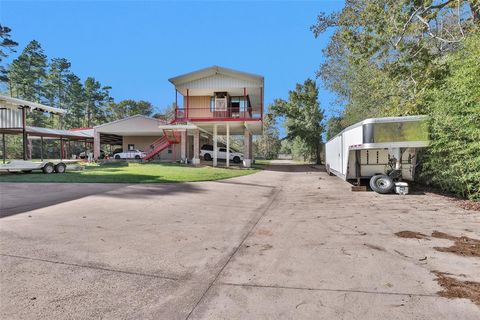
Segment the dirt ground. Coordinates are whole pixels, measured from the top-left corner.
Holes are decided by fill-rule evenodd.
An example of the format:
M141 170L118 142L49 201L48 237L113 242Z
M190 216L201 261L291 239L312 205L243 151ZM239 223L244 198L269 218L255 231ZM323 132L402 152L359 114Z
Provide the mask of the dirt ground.
M480 280L480 258L475 254L480 236L480 212L465 210L439 196L417 192L406 196L377 194L370 192L351 192L348 184L312 166L275 162L263 171L253 175L215 182L146 185L98 184L0 184L0 319L369 319L480 319L480 306L475 298Z

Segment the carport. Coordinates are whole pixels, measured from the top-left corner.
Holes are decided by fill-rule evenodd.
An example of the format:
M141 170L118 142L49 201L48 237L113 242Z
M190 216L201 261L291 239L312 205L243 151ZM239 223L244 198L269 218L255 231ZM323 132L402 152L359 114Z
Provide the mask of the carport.
M85 152L93 142L93 135L88 133L88 131L76 131L53 129L47 128L26 126L25 130L21 129L1 129L3 146L3 163L6 163L7 153L7 145L4 134L19 135L24 133L27 138L25 151L27 155L23 159L31 159L32 147L32 140L40 140L40 159L43 161L45 157L45 143L49 140L60 140L60 146L59 159L63 160L72 156L73 154L71 143L72 141L83 144Z
M60 116L60 123L62 123L62 117L66 112L65 110L29 101L6 96L0 94L0 132L2 135L2 153L3 163L6 162L8 148L5 135L22 135L22 146L23 160L27 160L28 156L28 147L32 139L40 139L41 158L44 159L44 140L58 139L60 142L60 151L59 153L60 159L67 158L67 152L65 146L70 147L70 141L79 141L83 142L86 150L88 143L93 143L93 135L88 133L88 131L70 131L66 130L27 126L27 116L29 112L39 112L52 114ZM70 154L72 153L69 147Z
M145 150L149 149L153 142L164 135L163 130L158 127L167 123L163 120L141 115L135 115L126 118L100 125L93 128L94 143L94 158L97 159L100 157L100 151L103 145L107 145L111 146L116 145L121 146L123 151L136 149L141 150ZM159 158L174 160L176 159L176 153L180 150L175 150L175 144L172 148L162 151Z

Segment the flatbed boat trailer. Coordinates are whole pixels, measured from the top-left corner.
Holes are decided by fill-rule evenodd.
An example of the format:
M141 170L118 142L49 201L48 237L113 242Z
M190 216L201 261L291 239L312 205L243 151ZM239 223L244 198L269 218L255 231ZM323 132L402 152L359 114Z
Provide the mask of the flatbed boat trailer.
M20 172L29 173L35 170L42 170L44 174L57 173L62 173L66 172L66 168L68 163L77 163L79 160L53 160L38 162L18 160L13 160L8 163L4 164L0 164L0 172Z

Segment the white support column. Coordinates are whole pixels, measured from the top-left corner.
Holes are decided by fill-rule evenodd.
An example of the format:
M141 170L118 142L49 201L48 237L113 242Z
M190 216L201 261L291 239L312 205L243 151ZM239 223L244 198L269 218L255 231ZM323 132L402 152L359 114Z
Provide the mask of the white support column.
M214 167L217 166L217 159L218 145L217 128L217 124L214 124L213 133L213 165Z
M94 144L93 148L94 158L96 160L98 160L100 156L100 133L95 131L94 136Z
M186 149L187 147L187 131L185 130L183 131L181 131L181 162L183 163L187 163Z
M193 151L194 153L192 159L192 164L196 165L200 164L200 145L199 147L200 139L200 133L199 129L195 129L193 133L194 133L193 146Z
M252 137L250 132L245 127L244 132L244 155L243 166L248 168L251 167L251 151Z
M226 155L226 166L229 167L230 163L230 133L229 124L227 121L226 126L226 150L227 148Z

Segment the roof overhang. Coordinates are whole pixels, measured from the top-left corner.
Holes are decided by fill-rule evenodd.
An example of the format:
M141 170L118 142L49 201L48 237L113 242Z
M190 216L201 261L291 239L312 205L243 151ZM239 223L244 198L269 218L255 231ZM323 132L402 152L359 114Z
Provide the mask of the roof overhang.
M243 80L256 82L259 86L263 86L263 82L264 80L263 76L222 67L218 66L213 66L195 71L174 77L169 79L170 82L176 86L179 86L186 83L216 75L220 74L234 78Z
M58 108L47 106L42 104L29 101L21 99L0 95L0 106L8 108L15 108L24 107L24 106L28 107L32 110L36 110L44 112L47 112L55 114L65 114L66 110Z
M141 115L136 115L108 123L107 123L94 127L95 132L99 133L119 135L122 136L158 136L163 134L162 130L159 127L159 125L164 125L167 123L163 120L149 117Z
M62 139L85 140L89 139L93 139L93 134L85 131L75 131L55 129L48 128L27 126L25 129L29 137L44 137L58 139L62 138ZM24 131L20 128L15 128L13 129L0 129L0 132L10 134L20 134Z
M248 131L254 135L262 135L262 122L259 120L255 121L221 121L195 122L191 122L196 126L202 131L213 135L214 128L216 124L217 128L217 135L226 135L227 129L227 123L229 127L229 131L230 135L243 135L246 129Z

